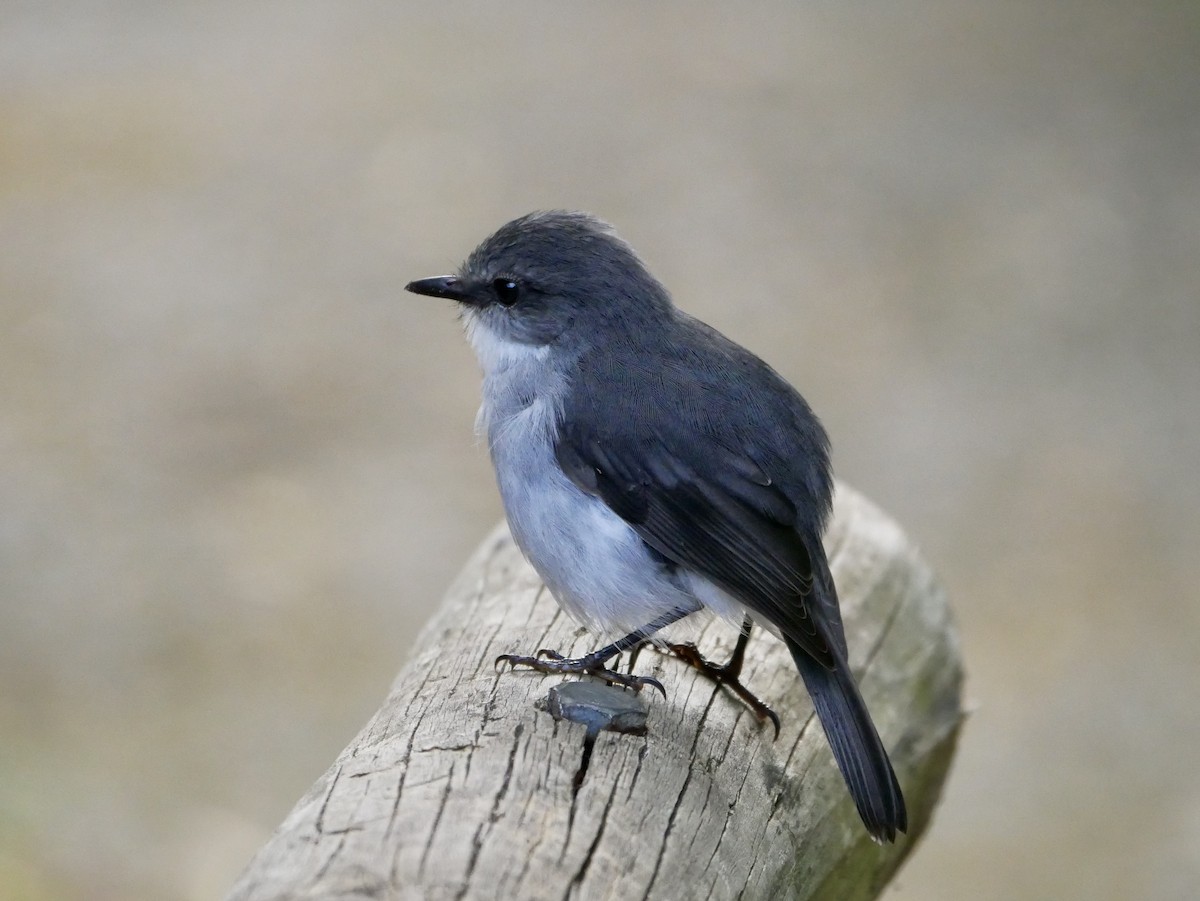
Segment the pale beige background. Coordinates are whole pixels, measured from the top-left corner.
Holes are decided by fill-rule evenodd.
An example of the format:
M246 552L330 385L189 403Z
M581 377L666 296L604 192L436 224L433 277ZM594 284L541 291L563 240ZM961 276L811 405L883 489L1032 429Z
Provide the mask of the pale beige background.
M495 225L535 207L585 207L615 222L685 306L758 351L806 392L834 435L837 471L903 521L943 576L960 618L975 710L937 823L889 896L896 899L1187 898L1200 880L1200 612L1200 6L1188 3L617 3L7 2L0 25L0 896L16 898L210 898L222 894L256 847L378 704L439 593L500 513L486 458L471 436L478 375L449 308L400 292L405 280L447 270Z

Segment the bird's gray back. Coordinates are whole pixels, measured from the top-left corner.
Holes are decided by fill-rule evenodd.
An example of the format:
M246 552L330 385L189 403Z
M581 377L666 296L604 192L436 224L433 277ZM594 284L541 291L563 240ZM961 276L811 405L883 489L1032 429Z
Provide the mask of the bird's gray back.
M678 310L659 330L633 333L583 354L573 369L571 389L564 399L563 420L589 423L589 432L613 442L656 443L664 446L697 473L720 480L726 466L755 466L796 510L795 528L821 532L830 506L832 490L828 440L824 429L801 395L764 361L704 323Z

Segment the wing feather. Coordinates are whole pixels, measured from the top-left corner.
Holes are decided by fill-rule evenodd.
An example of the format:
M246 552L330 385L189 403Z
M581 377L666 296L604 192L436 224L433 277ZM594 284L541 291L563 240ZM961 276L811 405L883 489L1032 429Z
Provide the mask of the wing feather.
M612 434L603 442L568 423L560 430L556 451L560 465L578 487L598 497L634 528L644 542L670 561L705 576L772 623L817 661L830 668L836 666L829 627L814 594L814 568L811 553L794 526L794 505L752 460L734 458L722 448L690 446L692 462L659 440L634 443ZM697 457L710 462L709 471L703 473L693 460Z

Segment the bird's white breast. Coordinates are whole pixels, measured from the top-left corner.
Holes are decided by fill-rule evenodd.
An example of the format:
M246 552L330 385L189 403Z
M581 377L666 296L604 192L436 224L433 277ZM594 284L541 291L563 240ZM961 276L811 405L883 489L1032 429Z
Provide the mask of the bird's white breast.
M483 328L476 328L470 336L485 372L483 399L477 425L487 438L510 528L517 543L565 611L595 631L610 635L635 631L674 607L699 607L698 602L654 559L633 528L598 499L580 490L562 471L553 452L568 384L564 375L554 370L541 350L504 342Z

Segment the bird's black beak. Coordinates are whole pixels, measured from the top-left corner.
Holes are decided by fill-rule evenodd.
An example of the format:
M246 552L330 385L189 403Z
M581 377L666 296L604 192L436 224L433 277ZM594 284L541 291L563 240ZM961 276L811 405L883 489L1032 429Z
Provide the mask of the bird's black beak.
M416 294L462 301L467 300L467 295L461 280L454 276L439 276L412 281L405 286L405 290Z

